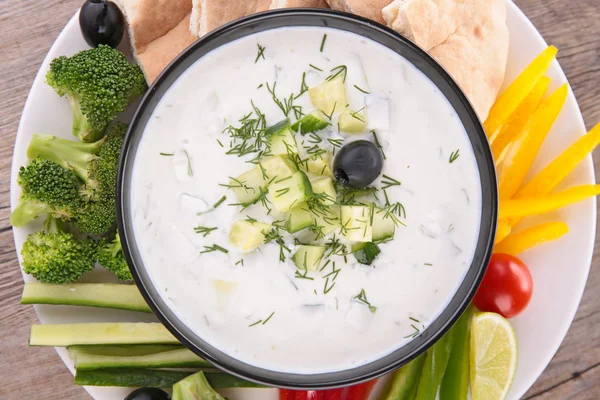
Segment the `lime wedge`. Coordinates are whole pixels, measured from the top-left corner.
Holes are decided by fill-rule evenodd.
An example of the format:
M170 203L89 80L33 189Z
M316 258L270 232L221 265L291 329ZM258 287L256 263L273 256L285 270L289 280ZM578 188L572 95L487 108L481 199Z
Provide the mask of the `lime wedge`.
M517 366L517 342L515 333L509 321L497 314L488 312L475 314L471 322L471 356L470 367L471 391L473 400L505 400L515 375Z

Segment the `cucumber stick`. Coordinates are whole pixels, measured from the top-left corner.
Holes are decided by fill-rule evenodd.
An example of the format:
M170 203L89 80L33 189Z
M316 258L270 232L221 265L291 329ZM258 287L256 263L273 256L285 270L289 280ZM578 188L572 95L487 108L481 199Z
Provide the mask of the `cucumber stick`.
M178 349L159 353L137 356L114 356L87 354L84 353L76 354L74 360L76 369L81 370L108 368L206 368L210 368L211 364L204 360L188 349Z
M29 346L51 346L62 347L74 345L143 344L179 344L178 340L172 336L168 330L160 323L83 323L79 324L49 324L35 325L31 326Z
M148 370L150 369L114 369L77 370L75 377L75 384L89 386L141 387L149 387L170 388L179 381L195 373L197 371ZM204 373L208 381L213 388L233 388L237 387L256 388L264 387L262 386L227 374L214 372Z
M469 389L470 353L470 321L473 314L473 308L469 307L463 314L453 328L453 345L452 350L446 371L443 378L439 394L440 400L461 400L466 399Z
M423 400L435 400L444 375L446 370L452 349L453 341L453 330L451 329L431 347L425 352L425 360L417 390L416 399Z
M425 361L425 355L423 354L402 367L393 373L388 381L386 386L378 399L381 400L413 400L419 382L419 378Z
M70 358L74 360L79 355L96 355L122 357L133 357L149 355L176 350L180 350L186 348L181 345L75 345L66 347Z
M21 303L22 304L42 304L65 305L98 307L147 312L152 312L135 285L119 284L97 284L93 283L71 284L58 285L54 284L34 283L25 283Z

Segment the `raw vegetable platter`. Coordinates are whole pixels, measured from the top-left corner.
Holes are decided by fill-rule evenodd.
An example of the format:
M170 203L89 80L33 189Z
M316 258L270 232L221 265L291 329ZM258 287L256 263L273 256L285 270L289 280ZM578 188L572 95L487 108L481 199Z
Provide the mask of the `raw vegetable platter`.
M519 399L535 381L554 355L563 339L574 316L583 292L590 266L595 236L596 218L596 204L593 198L542 216L528 219L527 223L532 225L548 220L564 221L569 227L569 233L556 242L535 248L519 256L530 268L535 285L534 295L527 309L517 317L510 320L516 332L519 348L517 373L508 398ZM69 56L88 47L81 34L76 14L67 25L48 54L34 82L23 113L15 147L11 180L11 204L16 205L20 192L17 182L18 168L27 163L26 151L33 134L51 134L71 139L71 111L68 101L58 98L53 90L44 82L50 61L61 55ZM509 3L507 20L511 39L505 84L512 82L531 60L545 48L546 44L533 26L513 3ZM529 173L532 175L539 171L585 132L585 127L574 95L570 91L565 104ZM153 315L108 309L60 306L35 306L41 323L126 322L155 322ZM595 182L592 161L589 156L569 176L558 189ZM276 399L277 391L267 389L233 389L223 393L233 399ZM131 390L118 388L85 387L96 400L123 399ZM551 81L549 93L555 90L567 80L558 63L553 62L547 74ZM16 248L20 249L29 234L40 229L41 223L14 229ZM85 282L117 282L113 276L105 271L98 270L85 276ZM56 349L69 369L74 372L73 362L63 347ZM33 281L32 277L24 275L25 282Z

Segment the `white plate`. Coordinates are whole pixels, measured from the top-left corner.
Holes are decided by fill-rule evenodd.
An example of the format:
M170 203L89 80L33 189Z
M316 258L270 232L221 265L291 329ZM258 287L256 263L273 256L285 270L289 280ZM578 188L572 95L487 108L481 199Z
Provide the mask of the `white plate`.
M518 400L537 379L558 349L572 321L582 296L590 267L595 237L596 217L596 199L590 199L543 218L565 221L570 226L570 233L558 241L527 252L522 258L531 268L535 286L533 299L525 312L511 321L516 329L519 346L519 362L518 371L509 398ZM37 75L27 100L18 131L13 159L11 179L11 204L15 206L20 192L16 179L19 167L26 163L26 149L33 133L58 135L71 138L71 112L67 101L59 98L43 81L51 59L61 55L71 55L87 47L80 33L76 14L66 26L50 50ZM511 36L506 82L511 82L516 76L546 45L540 34L525 16L513 3L508 2L508 24ZM532 169L536 172L586 131L575 97L570 92L565 105ZM153 321L153 316L140 317L139 313L61 306L35 306L41 323L55 323L105 321ZM567 185L595 183L592 160L589 156L568 179ZM85 387L95 400L122 400L130 390L119 388ZM233 399L277 399L276 390L242 389L226 393ZM552 80L551 90L556 88L567 79L556 61L551 67L548 75ZM27 235L38 227L14 229L16 248L20 249ZM70 371L74 373L73 364L64 349L56 349ZM89 277L90 281L106 280L108 276L101 271ZM32 277L24 276L24 281L31 281Z

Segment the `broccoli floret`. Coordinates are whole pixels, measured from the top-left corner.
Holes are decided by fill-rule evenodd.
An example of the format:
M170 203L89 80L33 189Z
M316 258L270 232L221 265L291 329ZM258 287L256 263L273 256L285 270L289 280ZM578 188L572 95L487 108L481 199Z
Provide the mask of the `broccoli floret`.
M21 251L24 272L30 274L43 283L50 283L57 284L74 282L86 272L92 270L95 265L97 251L95 242L90 239L77 239L70 233L63 231L57 219L49 218L44 225L45 230L29 235Z
M102 235L109 231L114 225L116 220L116 186L119 158L127 127L125 123L116 122L109 128L105 137L95 143L83 143L51 136L35 135L32 140L28 149L28 155L31 159L36 157L52 161L67 169L72 170L84 183L80 185L79 194L80 200L77 204L77 209L75 213L74 224L79 228L81 232L93 235Z
M62 56L53 60L46 76L46 82L61 96L66 96L71 104L73 116L73 134L79 139L86 142L93 142L102 137L105 129L111 121L133 101L146 90L147 86L141 69L136 65L129 62L123 53L104 44L98 47L80 52L71 57Z
M22 195L16 208L11 214L10 220L12 225L18 227L26 225L43 214L50 214L57 218L69 220L75 215L80 207L80 193L81 184L73 170L66 169L51 161L36 158L26 166L20 168L18 182L22 189Z
M118 279L131 281L133 278L124 257L119 235L117 232L115 239L111 242L99 247L98 252L98 260L99 264L116 275Z

